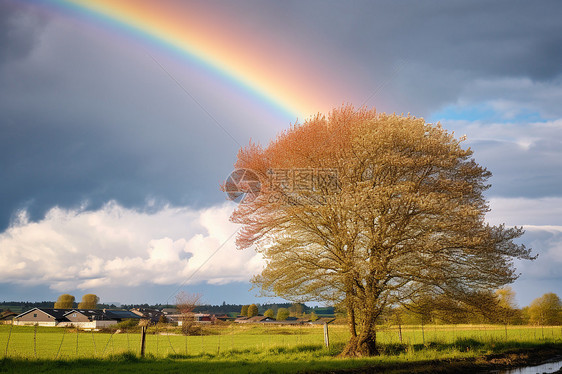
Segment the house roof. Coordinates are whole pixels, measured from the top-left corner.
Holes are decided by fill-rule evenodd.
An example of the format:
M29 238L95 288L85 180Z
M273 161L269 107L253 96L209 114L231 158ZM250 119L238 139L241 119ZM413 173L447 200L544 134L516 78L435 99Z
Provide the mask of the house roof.
M140 319L142 318L138 315L130 311L124 310L105 310L106 315L111 319L121 320L124 319Z
M255 317L251 317L246 321L251 322L256 322L271 321L275 321L275 319L270 317L264 316L253 316Z
M161 316L165 314L161 311L156 309L140 308L135 308L130 310L130 312L135 314L145 319L149 319L154 322L157 322L161 317ZM125 318L135 318L137 317L123 317Z
M38 308L36 307L20 314L15 317L16 319L21 317L27 314L31 313L35 311L40 311L49 315L59 322L67 320L65 316L67 312L71 311L71 309L65 309L43 308Z
M17 316L17 313L15 313L9 310L7 310L0 313L0 320L5 320L15 318L13 317Z
M112 320L106 314L104 310L94 309L74 309L69 311L65 314L65 318L66 317L71 314L75 313L79 313L85 316L90 320Z
M138 314L140 313L141 314L148 317L157 316L164 314L162 311L156 309L142 308L135 308L130 310L132 312Z

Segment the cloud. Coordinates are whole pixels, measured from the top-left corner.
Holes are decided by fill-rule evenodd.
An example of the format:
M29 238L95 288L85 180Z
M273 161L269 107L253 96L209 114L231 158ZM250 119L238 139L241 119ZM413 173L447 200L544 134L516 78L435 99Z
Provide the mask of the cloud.
M548 121L521 123L491 123L484 121L473 121L444 119L441 123L444 128L455 132L456 137L466 134L468 139L462 146L472 148L477 162L491 171L493 175L490 181L492 188L487 192L489 197L510 197L534 198L561 197L562 173L562 140L559 135L562 130L562 119Z
M181 206L210 206L223 198L216 186L230 173L237 149L251 138L265 143L293 119L279 118L232 87L189 61L171 58L158 49L88 21L51 12L47 19L38 8L23 2L1 0L0 23L2 50L18 62L4 65L0 72L0 158L3 162L0 179L11 181L0 185L0 230L7 228L9 218L16 209L27 209L31 220L40 220L54 205L71 209L86 200L94 211L111 199L128 208L140 208L151 198ZM253 1L237 3L236 8L228 2L213 2L206 10L211 13L215 5L246 32L264 31L254 47L279 45L278 54L290 61L312 97L330 93L323 110L348 102L377 106L381 110L430 116L433 111L447 108L488 106L504 120L530 113L549 118L560 114L561 79L559 3L549 1L540 7L522 2L459 2L437 5L411 1L404 3L359 1L352 4L312 0L275 3L256 8ZM530 186L534 194L551 194L552 178L537 188L522 180L518 195ZM176 85L151 56L157 59L197 101L203 109ZM513 175L508 167L507 178Z
M562 225L562 197L528 198L513 198L495 197L490 199L490 205L491 211L486 215L489 222L496 225L502 223L512 226L522 226L534 230L557 231Z
M43 14L37 12L31 11L31 7L23 2L8 0L0 0L0 47L0 70L3 64L13 62L25 58L40 41L41 33L45 26L48 22L48 18Z
M23 211L7 230L0 235L0 283L13 283L29 285L47 285L53 290L92 289L110 285L114 287L132 287L147 284L163 285L205 282L211 284L224 284L249 280L252 275L260 271L263 265L261 256L252 251L239 251L235 248L233 235L238 228L228 220L233 207L231 203L199 210L166 206L151 212L127 209L114 202L110 202L97 211L74 210L58 208L51 209L43 220L29 223Z
M537 81L525 76L515 77L476 78L463 84L454 102L448 104L431 115L433 120L453 119L472 120L477 120L489 122L518 123L527 123L545 119L554 119L562 117L562 110L558 104L562 98L562 73L552 79L545 81Z
M509 226L522 226L526 232L517 241L533 249L533 253L539 255L535 261L515 261L516 268L521 277L514 285L515 290L522 293L518 298L524 301L524 306L532 300L546 292L555 292L562 296L562 278L560 271L562 264L562 197L553 197L551 198L494 198L490 199L491 212L488 213L487 218L490 223L496 225L503 223Z
M275 133L277 121L266 109L244 110L249 104L232 97L234 92L188 63L183 64L150 51L197 101L203 108L182 91L142 47L118 37L55 16L41 33L42 43L33 46L27 55L0 72L0 157L2 164L0 180L11 182L0 184L0 230L7 228L9 216L17 209L27 209L31 220L41 219L54 205L70 209L88 200L90 209L98 209L109 200L115 200L125 207L142 208L149 198L177 205L208 206L218 203L224 198L218 187L231 170L239 144L246 144L250 138L265 140ZM256 128L255 123L264 124Z

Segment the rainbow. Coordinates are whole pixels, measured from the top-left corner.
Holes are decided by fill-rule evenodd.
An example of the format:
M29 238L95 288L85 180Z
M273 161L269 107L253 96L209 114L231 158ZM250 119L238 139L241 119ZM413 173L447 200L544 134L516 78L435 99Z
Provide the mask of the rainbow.
M308 116L314 112L314 104L307 101L299 87L289 84L287 78L298 68L293 60L286 63L268 60L268 43L259 39L259 35L242 31L237 33L228 33L234 22L227 14L214 11L199 4L194 5L190 2L141 0L46 0L61 11L70 12L74 16L85 18L92 22L97 22L157 46L192 62L233 85L245 94L279 112L291 121Z

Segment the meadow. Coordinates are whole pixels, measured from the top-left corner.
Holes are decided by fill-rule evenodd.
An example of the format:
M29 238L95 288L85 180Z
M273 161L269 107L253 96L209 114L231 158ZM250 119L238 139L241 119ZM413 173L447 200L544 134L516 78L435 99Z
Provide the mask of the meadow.
M227 324L219 326L207 326L199 336L183 336L177 328L150 327L146 336L145 358L140 358L140 333L136 330L122 330L118 332L88 332L65 328L0 325L0 372L53 372L63 369L77 372L86 368L91 372L113 370L137 372L161 371L163 367L172 372L188 367L191 372L275 372L316 371L356 368L375 365L389 368L417 362L428 362L432 360L450 360L471 358L512 349L530 348L540 346L562 345L562 328L558 326L549 327L473 325L382 326L377 335L382 356L365 359L342 359L337 356L349 337L346 325L330 325L330 348L324 347L323 326L276 326Z

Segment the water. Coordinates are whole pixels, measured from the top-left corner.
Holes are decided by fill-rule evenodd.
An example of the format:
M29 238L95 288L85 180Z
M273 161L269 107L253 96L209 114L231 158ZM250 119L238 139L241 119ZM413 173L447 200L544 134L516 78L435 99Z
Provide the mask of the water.
M562 361L554 361L556 362L551 362L543 364L536 366L531 366L513 369L507 370L501 370L496 372L499 374L531 374L554 373L562 369Z

